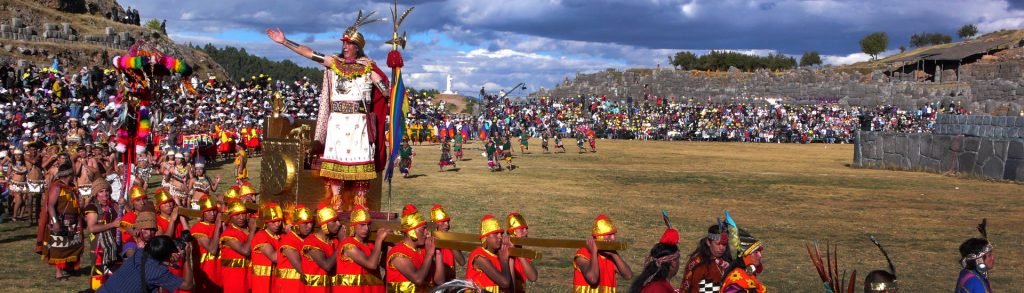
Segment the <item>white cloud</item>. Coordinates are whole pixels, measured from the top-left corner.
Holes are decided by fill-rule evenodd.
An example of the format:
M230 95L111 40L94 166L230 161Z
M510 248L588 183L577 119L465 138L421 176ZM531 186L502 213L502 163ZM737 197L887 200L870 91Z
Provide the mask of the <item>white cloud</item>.
M871 58L871 56L863 52L859 52L841 56L835 55L822 55L822 60L825 65L846 65L855 63L860 62L869 61ZM879 54L879 59L884 58L898 53L898 50L888 50Z

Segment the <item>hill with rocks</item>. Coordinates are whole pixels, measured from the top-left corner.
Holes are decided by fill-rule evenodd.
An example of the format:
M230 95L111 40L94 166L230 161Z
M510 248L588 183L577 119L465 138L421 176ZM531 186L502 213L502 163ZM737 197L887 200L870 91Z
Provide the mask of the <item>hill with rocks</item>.
M109 65L113 56L126 53L130 46L137 41L144 41L166 54L183 59L192 67L197 76L204 77L208 75L227 76L223 68L205 53L185 45L177 44L162 32L124 21L127 14L123 7L114 0L8 0L0 2L0 62L7 62L23 66L30 64L38 66L49 66L57 58L63 68L74 68Z
M1024 30L1006 30L992 33L967 41L920 48L879 60L836 67L807 68L779 71L760 70L745 71L734 68L724 71L696 71L667 68L638 68L622 70L612 69L591 73L577 73L574 78L567 78L553 89L537 91L533 96L572 97L579 95L605 96L611 99L640 98L647 96L721 102L771 98L794 104L834 101L844 105L860 106L895 105L907 109L914 109L930 103L959 104L976 113L987 113L995 115L1024 115L1024 68L1024 50L1021 46L1024 39Z

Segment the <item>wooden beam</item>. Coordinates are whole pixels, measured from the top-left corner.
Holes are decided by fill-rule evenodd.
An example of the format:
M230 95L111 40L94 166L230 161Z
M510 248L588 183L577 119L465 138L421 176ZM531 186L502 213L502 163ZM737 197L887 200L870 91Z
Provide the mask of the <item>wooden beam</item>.
M452 249L462 251L470 251L474 250L482 245L481 241L473 242L466 242L450 240L435 239L435 246L438 248ZM510 248L509 253L510 256L519 257L524 257L536 260L542 259L543 255L541 252L522 248ZM405 236L393 234L386 236L385 242L392 243L401 243L404 239ZM370 235L370 238L375 238L375 235Z
M585 240L565 239L526 238L511 238L511 242L516 245L533 247L577 249L587 246ZM430 233L437 239L468 242L475 241L479 241L479 235L466 233L444 232L435 231ZM626 250L628 247L627 243L615 241L596 241L598 250L609 250L613 251Z

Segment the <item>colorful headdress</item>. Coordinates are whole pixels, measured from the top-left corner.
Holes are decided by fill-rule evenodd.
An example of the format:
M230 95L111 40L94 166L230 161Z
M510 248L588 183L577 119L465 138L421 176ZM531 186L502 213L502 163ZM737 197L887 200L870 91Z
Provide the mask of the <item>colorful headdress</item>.
M371 222L371 218L368 210L366 206L360 205L356 205L352 210L350 214L349 221L349 225L354 226L360 224L369 223Z
M721 244L726 245L728 244L729 234L727 230L726 226L721 220L716 220L716 224L709 227L705 238L714 242L718 242Z
M432 222L437 223L451 220L448 214L440 204L436 204L431 208L430 217Z
M385 20L384 18L378 19L370 19L377 11L372 11L364 15L361 9L358 14L357 18L353 25L347 28L342 37L341 40L345 42L349 42L357 45L360 49L364 48L365 44L365 40L362 34L357 30L362 26L372 23Z
M295 210L293 214L293 218L292 223L295 224L309 223L314 221L314 217L312 211L308 208L300 204L301 205L296 205Z
M272 222L284 220L283 213L281 207L275 203L268 203L262 207L260 213L261 219L265 222Z
M403 212L401 218L401 228L403 233L404 233L414 240L421 236L416 234L415 229L426 225L426 222L423 218L418 212L415 206L408 204L403 208Z
M197 203L200 208L201 213L212 210L217 210L217 204L208 196L203 195L200 199L199 199Z
M615 234L617 231L611 219L605 215L601 214L595 220L594 225L592 231L592 236L596 237L609 235L611 234Z
M248 212L246 208L243 203L236 201L235 201L228 204L227 209L229 216L234 216L239 214L243 214Z
M156 206L157 205L161 205L167 202L173 202L174 198L164 189L163 188L159 188L154 191L154 197Z
M501 225L496 218L489 214L487 214L481 219L480 230L480 239L484 239L487 235L498 233L505 232Z
M523 216L516 212L512 212L508 214L507 219L508 228L507 230L511 235L513 231L520 229L524 229L528 228L527 222Z
M132 201L140 199L146 199L147 195L145 191L142 187L138 186L133 186L131 190L129 195L129 199Z
M329 205L321 204L317 210L317 224L320 225L322 230L327 231L327 224L332 221L334 221L338 216L337 212Z
M761 241L755 238L744 230L740 230L727 210L725 212L725 220L726 228L728 232L729 244L728 248L731 256L735 259L739 259L752 254L762 248L763 248Z

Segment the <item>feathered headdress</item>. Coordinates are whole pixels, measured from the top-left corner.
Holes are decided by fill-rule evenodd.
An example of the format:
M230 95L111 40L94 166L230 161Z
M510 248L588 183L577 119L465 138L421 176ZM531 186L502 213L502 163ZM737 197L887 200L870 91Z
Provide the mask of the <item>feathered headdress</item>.
M826 244L826 248L825 261L822 260L820 249L817 242L814 242L812 250L812 244L806 244L807 251L818 274L823 283L826 292L831 293L841 293L845 292L850 293L854 292L856 281L856 269L851 273L849 281L845 280L845 270L841 274L838 267L838 246L833 246ZM846 284L845 291L843 285Z
M341 40L355 44L361 49L365 47L365 40L362 34L358 31L360 27L368 24L385 20L384 18L370 19L375 15L376 11L372 11L364 15L362 10L360 10L353 25L347 28L343 34Z

